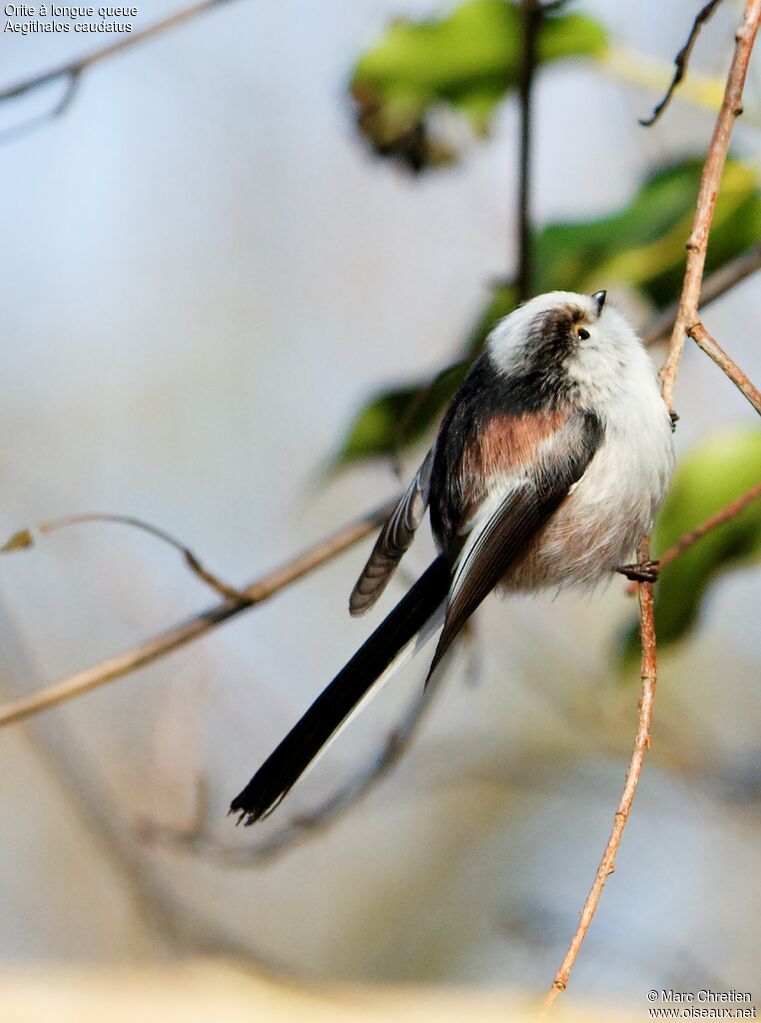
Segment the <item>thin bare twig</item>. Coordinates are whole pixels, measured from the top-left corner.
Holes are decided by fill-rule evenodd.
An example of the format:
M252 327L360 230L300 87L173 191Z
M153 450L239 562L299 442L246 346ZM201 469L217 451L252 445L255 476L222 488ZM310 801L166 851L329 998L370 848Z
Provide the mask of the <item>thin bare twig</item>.
M659 558L657 563L659 572L668 566L682 554L715 529L727 522L739 517L746 507L761 496L761 483L759 483L693 529L685 533L674 542ZM630 583L627 587L627 592L634 594L637 589L637 583Z
M740 516L751 503L761 496L761 482L732 501L715 514L711 516L694 529L682 534L674 543L663 552L658 560L658 571L661 572L692 546L715 529ZM627 593L636 593L637 584L633 582L626 587Z
M0 549L0 554L27 549L35 545L35 537L49 534L70 526L102 522L123 525L143 531L171 546L180 552L190 570L216 592L227 600L242 604L248 603L248 595L245 591L232 586L222 580L204 566L190 548L164 530L133 516L108 513L81 513L67 516L41 523L31 528L23 529L13 535Z
M404 716L388 736L378 753L344 785L313 809L297 816L263 840L251 845L232 847L217 842L206 830L205 814L200 815L199 825L188 832L142 822L138 830L143 839L188 852L196 853L226 866L237 867L262 866L292 847L326 830L355 806L382 780L403 756L414 738L423 717L441 686L447 666L444 662L425 688L421 689L410 704Z
M66 91L49 115L38 120L44 120L61 116L70 105L83 75L88 69L120 52L176 27L228 2L228 0L200 0L141 30L124 36L116 41L73 60L57 66L47 71L22 80L0 91L0 103L22 96L59 80L66 81Z
M738 517L744 511L746 507L761 496L761 483L759 483L718 512L704 521L694 529L684 534L659 557L659 565L661 569L667 566L683 553L713 530L721 525Z
M698 322L689 327L687 333L714 362L735 385L751 404L759 415L761 415L761 393L750 380L746 373L738 367L730 357L718 344L705 328L702 322Z
M749 61L761 18L761 0L746 0L743 21L736 34L736 45L722 104L716 123L703 169L691 234L686 246L688 254L682 291L666 363L662 370L663 396L669 409L673 411L673 397L676 379L688 328L698 321L698 311L708 240L728 147L735 121L742 111L742 94Z
M309 548L277 569L253 582L243 589L246 599L240 602L225 601L207 609L155 636L134 648L66 678L31 695L9 701L0 706L0 727L17 722L83 694L124 676L176 650L245 610L262 602L336 556L364 538L385 521L396 503L392 502L383 505Z
M677 87L685 76L690 57L702 27L710 18L722 0L708 0L704 7L699 11L695 18L686 43L675 57L675 72L671 83L663 98L655 107L651 117L639 120L640 125L647 127L652 126L659 118L669 104Z
M708 275L703 281L700 298L701 310L761 269L761 242L759 242ZM648 347L654 345L672 332L678 311L677 301L652 318L646 325L641 334L643 342Z
M599 904L606 881L615 868L615 861L637 788L645 756L650 747L650 735L657 678L656 643L652 583L639 583L640 610L641 666L642 695L640 700L638 727L628 768L624 789L614 819L613 826L594 881L581 912L579 923L562 963L544 1002L545 1011L549 1009L559 994L566 989L571 972ZM649 540L644 540L639 549L639 561L647 561L649 557Z

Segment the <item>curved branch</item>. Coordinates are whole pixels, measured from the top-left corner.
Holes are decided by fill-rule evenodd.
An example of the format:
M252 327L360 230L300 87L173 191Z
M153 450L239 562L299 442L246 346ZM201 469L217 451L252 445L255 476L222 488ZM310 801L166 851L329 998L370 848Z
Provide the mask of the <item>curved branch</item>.
M128 526L147 533L177 550L182 556L188 567L196 576L227 600L246 605L248 601L247 591L238 589L226 583L205 567L191 549L163 529L133 516L108 513L81 513L47 521L34 527L21 530L13 535L0 549L0 554L27 549L34 545L36 536L46 535L71 526L101 522Z
M225 601L201 612L132 649L75 674L28 696L12 700L0 705L0 727L17 722L88 692L141 668L200 637L216 626L267 599L349 548L383 524L395 505L396 501L383 505L316 544L272 572L256 580L243 589L244 600L237 602Z
M761 242L758 242L745 251L711 273L703 280L700 298L700 309L704 308L761 269ZM653 345L670 334L674 327L679 309L679 304L675 302L652 318L646 325L641 334L643 342L648 347Z

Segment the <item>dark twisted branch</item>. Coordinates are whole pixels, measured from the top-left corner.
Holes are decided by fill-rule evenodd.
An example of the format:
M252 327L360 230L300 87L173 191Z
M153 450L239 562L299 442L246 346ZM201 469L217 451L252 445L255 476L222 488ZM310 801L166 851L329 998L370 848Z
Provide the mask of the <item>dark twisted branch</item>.
M722 0L708 0L704 7L699 11L695 18L686 42L675 57L675 70L673 78L663 98L655 107L650 117L639 120L640 125L647 127L652 126L659 118L669 104L677 88L685 76L688 63L694 47L703 25L708 21Z

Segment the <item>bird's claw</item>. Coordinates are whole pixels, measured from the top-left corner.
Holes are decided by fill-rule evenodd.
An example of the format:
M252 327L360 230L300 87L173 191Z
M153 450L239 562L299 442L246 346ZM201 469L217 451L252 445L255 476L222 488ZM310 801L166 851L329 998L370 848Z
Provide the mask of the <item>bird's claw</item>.
M623 575L630 580L635 582L652 583L656 582L659 572L659 561L655 561L639 562L618 567L616 571Z

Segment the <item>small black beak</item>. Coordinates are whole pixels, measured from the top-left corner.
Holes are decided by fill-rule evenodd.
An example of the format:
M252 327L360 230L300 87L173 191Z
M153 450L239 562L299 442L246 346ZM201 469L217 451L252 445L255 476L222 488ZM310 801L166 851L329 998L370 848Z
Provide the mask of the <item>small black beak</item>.
M604 306L607 294L605 290L602 290L595 293L591 296L593 300L596 303L598 318L601 313Z

